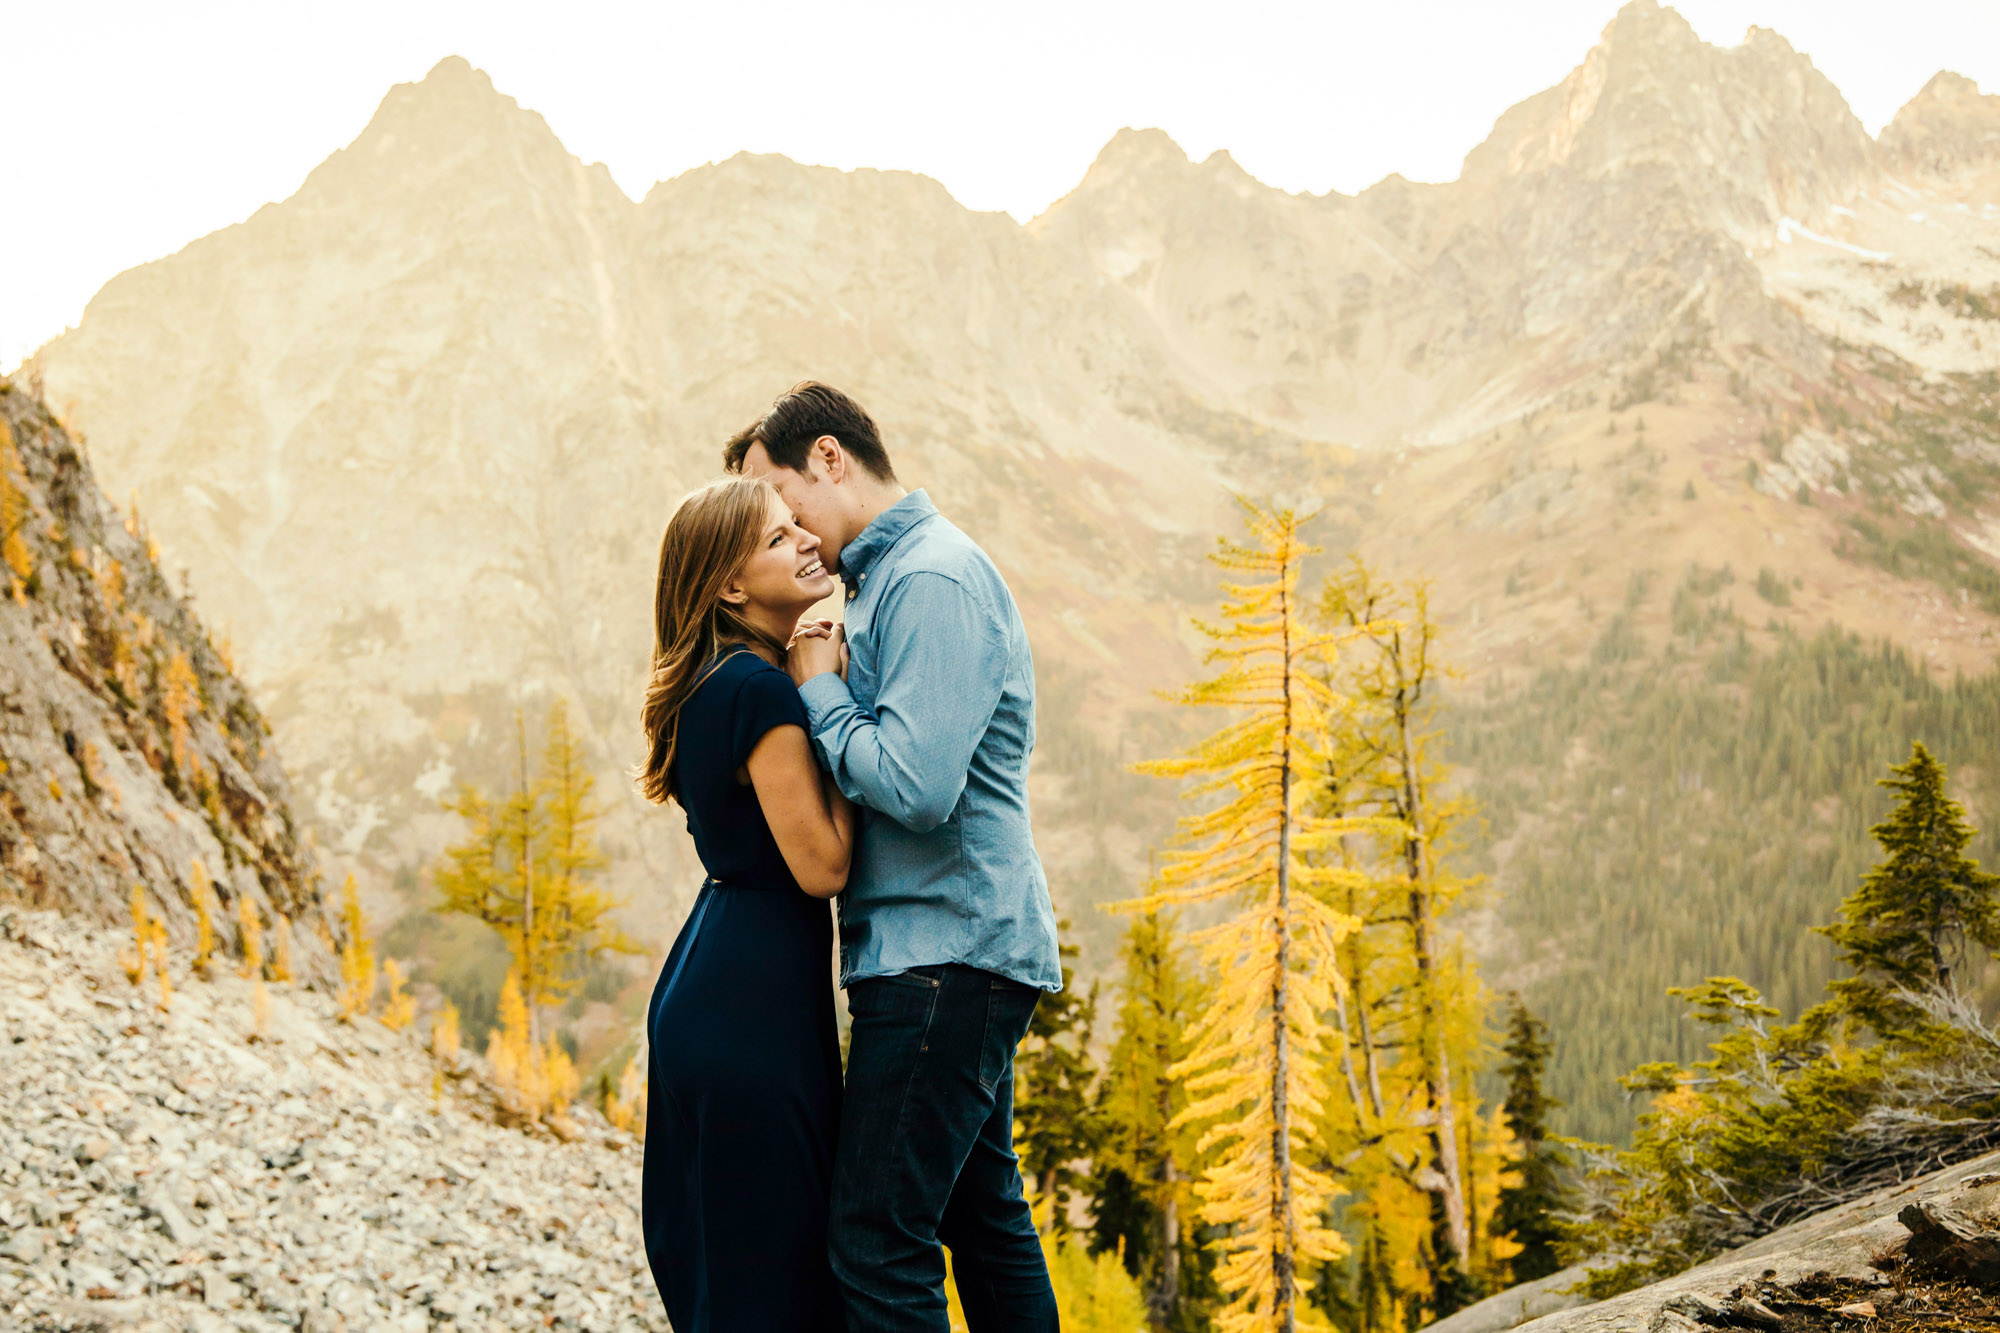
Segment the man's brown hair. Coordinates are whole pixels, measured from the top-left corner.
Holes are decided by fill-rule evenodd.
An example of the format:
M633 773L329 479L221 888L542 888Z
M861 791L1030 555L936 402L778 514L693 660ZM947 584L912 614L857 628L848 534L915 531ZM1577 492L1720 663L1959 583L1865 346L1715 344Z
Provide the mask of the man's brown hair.
M824 435L836 439L846 454L879 481L895 481L895 474L872 417L857 402L837 389L822 383L806 380L783 393L759 420L731 438L723 449L724 468L731 473L740 473L749 447L760 443L774 465L804 474L813 443Z

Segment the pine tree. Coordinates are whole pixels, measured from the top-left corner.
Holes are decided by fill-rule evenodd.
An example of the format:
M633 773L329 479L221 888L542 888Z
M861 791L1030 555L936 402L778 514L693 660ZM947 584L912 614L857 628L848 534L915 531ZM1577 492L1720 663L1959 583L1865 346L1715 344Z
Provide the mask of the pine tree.
M1476 988L1453 984L1439 922L1470 882L1451 872L1446 857L1453 829L1470 811L1463 798L1440 798L1446 767L1434 757L1436 683L1443 670L1434 658L1437 626L1428 609L1428 587L1421 582L1402 587L1384 584L1356 557L1346 570L1328 578L1318 609L1321 622L1357 636L1364 644L1342 661L1352 664L1340 678L1355 700L1338 758L1352 767L1356 806L1389 815L1389 836L1376 839L1398 892L1411 970L1408 993L1414 1006L1410 1037L1419 1060L1431 1149L1418 1181L1433 1198L1434 1313L1445 1314L1477 1296L1472 1274L1473 1240L1461 1146L1454 1060L1453 1028L1479 1029Z
M1081 993L1074 986L1070 962L1078 948L1066 943L1060 947L1063 987L1038 1002L1015 1062L1015 1142L1025 1173L1036 1181L1038 1195L1048 1203L1049 1225L1057 1235L1068 1233L1068 1203L1083 1174L1074 1163L1095 1156L1100 1127L1090 1096L1097 1075L1089 1050L1095 1024L1097 988ZM1066 920L1058 933L1067 934Z
M187 656L178 650L170 654L163 678L162 696L172 758L177 778L191 791L200 790L202 776L199 756L194 746L191 719L199 714L201 707L199 681Z
M1972 944L1989 953L2000 947L2000 877L1985 872L1964 851L1974 835L1960 804L1945 794L1946 768L1917 740L1907 763L1895 766L1877 783L1897 794L1890 816L1870 830L1887 856L1841 905L1839 921L1818 929L1837 943L1840 960L1857 974L1831 983L1828 988L1841 1007L1886 1037L1914 1037L1922 1026L1921 1014L1897 992L1956 992L1962 988L1959 973Z
M201 858L196 857L191 862L191 895L197 918L196 953L190 964L191 971L205 980L212 980L212 963L215 944L214 918L220 907L213 886Z
M33 513L28 495L17 481L24 473L11 429L5 421L0 421L0 561L10 576L9 591L15 601L25 603L34 574L34 559L23 533Z
M344 937L339 950L339 960L342 982L339 994L340 1016L343 1022L366 1015L372 1005L376 982L376 964L372 944L367 938L365 917L354 874L350 873L343 884L341 917L344 925Z
M1510 1263L1512 1282L1528 1281L1552 1274L1562 1267L1555 1248L1563 1233L1556 1220L1569 1204L1562 1176L1568 1165L1567 1154L1549 1137L1548 1112L1562 1104L1547 1095L1544 1084L1551 1048L1545 1024L1535 1017L1516 994L1511 996L1504 1063L1499 1067L1507 1088L1504 1104L1505 1123L1517 1146L1518 1157L1512 1164L1513 1181L1501 1184L1495 1220L1496 1229L1521 1247Z
M1205 1126L1196 1151L1215 1153L1196 1188L1204 1221L1229 1230L1217 1278L1231 1298L1216 1320L1223 1333L1291 1332L1314 1318L1299 1308L1306 1264L1336 1260L1345 1246L1324 1220L1335 1182L1310 1163L1310 1134L1326 1097L1323 1020L1338 990L1337 948L1356 922L1323 901L1353 877L1319 856L1356 824L1311 811L1310 778L1322 767L1328 713L1340 704L1316 672L1337 641L1307 628L1296 588L1302 561L1317 550L1301 541L1296 515L1245 504L1250 542L1220 541L1212 558L1226 573L1221 622L1197 625L1213 641L1207 660L1225 664L1221 672L1172 696L1183 705L1237 710L1241 716L1177 758L1142 764L1141 772L1198 779L1190 795L1221 798L1208 811L1182 820L1175 847L1149 895L1130 905L1143 912L1178 903L1231 901L1238 910L1193 937L1216 976L1214 997L1189 1030L1190 1054L1174 1070L1186 1079L1190 1103L1175 1120Z
M498 801L466 783L451 806L470 826L467 839L448 848L432 875L442 898L436 911L470 915L497 929L507 941L522 994L530 1042L540 1045L539 1011L574 993L586 962L606 952L641 952L642 948L614 926L609 917L619 903L592 880L605 863L593 837L597 811L592 792L594 781L583 764L564 702L552 705L539 772L531 776L525 716L517 711L514 790Z
M1116 1028L1096 1102L1101 1131L1094 1186L1096 1205L1091 1250L1122 1253L1127 1270L1144 1281L1151 1318L1156 1327L1173 1327L1181 1304L1181 1259L1184 1205L1191 1205L1190 1181L1195 1135L1185 1126L1173 1127L1187 1100L1181 1081L1170 1073L1188 1054L1186 1030L1203 1005L1203 986L1187 964L1177 940L1178 917L1170 911L1136 915L1120 947L1123 964Z

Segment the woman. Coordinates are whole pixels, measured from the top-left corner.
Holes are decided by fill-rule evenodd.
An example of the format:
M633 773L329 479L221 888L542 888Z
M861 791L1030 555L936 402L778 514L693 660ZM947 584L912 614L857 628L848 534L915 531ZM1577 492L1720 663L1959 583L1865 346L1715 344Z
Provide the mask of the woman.
M793 635L829 633L829 623L799 621L834 585L818 559L819 540L799 527L768 483L740 477L689 494L666 525L656 585L654 666L642 717L651 750L640 780L649 800L679 802L708 877L663 968L647 1012L651 1046L642 1210L648 1260L676 1333L838 1333L842 1315L826 1256L826 1214L842 1079L832 995L830 898L846 884L854 833L853 810L815 764L803 702L781 664Z

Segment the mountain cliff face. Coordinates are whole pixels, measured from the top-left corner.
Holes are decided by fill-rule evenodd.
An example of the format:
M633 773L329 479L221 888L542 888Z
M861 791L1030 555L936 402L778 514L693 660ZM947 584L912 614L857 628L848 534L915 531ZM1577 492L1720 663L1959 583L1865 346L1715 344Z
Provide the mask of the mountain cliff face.
M635 205L462 60L391 93L361 137L312 173L296 196L107 285L77 330L44 350L37 363L120 484L130 486L233 640L272 713L322 833L339 852L391 868L427 861L448 826L436 802L458 778L491 779L513 706L556 691L578 699L596 755L617 879L661 936L698 881L675 818L642 806L622 774L640 756L635 712L650 643L650 581L659 532L675 496L719 470L719 443L795 380L817 375L853 391L881 420L900 470L989 546L1026 606L1041 654L1115 679L1116 694L1171 683L1184 660L1180 616L1223 503L1221 478L1261 430L1182 387L1136 306L1084 264L1038 243L1003 215L968 213L931 180L903 173L832 171L747 155L664 183Z
M1881 134L1881 145L1891 168L1918 176L1951 178L2000 168L2000 95L1982 95L1976 83L1949 71L1941 71L1903 108Z
M578 700L611 810L605 833L641 931L664 941L697 880L676 823L630 794L654 544L672 498L716 469L718 442L797 378L823 377L855 392L880 418L900 469L991 550L1023 602L1045 687L1035 806L1058 906L1098 941L1116 927L1087 905L1131 885L1170 800L1120 769L1172 742L1151 692L1195 670L1184 618L1215 595L1201 556L1234 487L1314 508L1326 544L1435 581L1448 655L1486 689L1601 651L1613 618L1645 644L1677 642L1684 570L1736 570L1712 597L1754 643L1828 623L1900 644L1932 670L1989 668L2000 636L2000 100L1941 74L1873 141L1809 59L1763 29L1731 48L1704 44L1671 8L1633 0L1564 82L1508 110L1447 184L1388 179L1354 197L1271 190L1219 153L1197 164L1158 131L1121 132L1074 191L1027 227L959 207L937 183L908 173L828 170L748 154L663 182L636 204L460 59L392 92L368 127L289 199L111 282L35 363L117 490L131 489L210 615L228 627L328 844L386 873L428 861L454 827L436 804L458 778L494 779L514 706L561 693ZM1510 858L1531 829L1491 846L1499 907L1480 943L1521 985L1592 969L1600 946L1586 940L1530 977L1506 916Z
M194 886L200 873L212 880L223 911L216 931L230 939L241 899L249 901L267 930L291 922L297 966L306 977L330 977L314 861L293 821L288 785L262 715L186 603L168 584L144 534L109 505L68 433L22 386L0 379L0 581L0 893L0 898L63 911L102 925L128 921L130 890L139 884L178 947L195 937Z
M1238 404L1274 423L1363 444L1444 443L1516 418L1702 326L1740 343L1760 339L1811 365L1815 351L1786 313L1761 298L1759 275L1745 249L1768 244L1782 218L1821 219L1878 177L1874 146L1831 84L1778 36L1758 28L1736 49L1707 46L1675 11L1641 0L1620 11L1600 43L1565 81L1507 111L1451 184L1418 187L1395 176L1358 196L1294 197L1258 184L1221 154L1196 168L1161 136L1120 135L1077 188L1033 224L1038 235L1082 253L1105 275L1136 292L1191 361L1216 370Z

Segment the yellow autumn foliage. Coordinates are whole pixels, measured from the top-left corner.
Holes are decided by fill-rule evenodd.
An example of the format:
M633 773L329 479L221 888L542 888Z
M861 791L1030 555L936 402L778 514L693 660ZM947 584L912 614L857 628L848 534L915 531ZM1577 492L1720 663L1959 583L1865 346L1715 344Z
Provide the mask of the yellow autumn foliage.
M442 1061L454 1061L459 1053L461 1042L461 1029L459 1012L455 1004L447 999L433 1020L430 1035L430 1048L433 1056Z
M215 942L213 913L216 902L214 890L202 860L197 857L191 862L191 895L197 918L197 947L191 966L193 971L204 980L211 979L213 954Z
M398 959L388 958L383 965L387 988L380 1020L385 1026L398 1031L408 1026L415 1018L415 1000L404 988L406 980L403 964Z
M344 1023L368 1013L372 1003L376 979L376 966L373 950L366 934L366 923L354 875L350 873L343 884L341 916L345 930L338 952L342 983L339 993L340 1017Z
M605 1116L616 1127L629 1133L642 1134L645 1125L647 1104L645 1073L641 1066L641 1052L635 1052L621 1074L618 1085L607 1100Z

